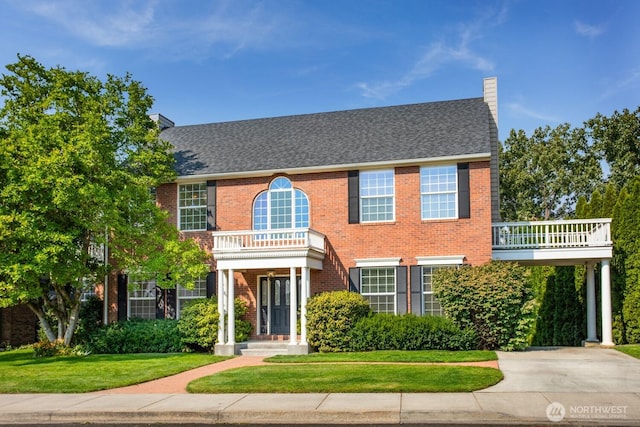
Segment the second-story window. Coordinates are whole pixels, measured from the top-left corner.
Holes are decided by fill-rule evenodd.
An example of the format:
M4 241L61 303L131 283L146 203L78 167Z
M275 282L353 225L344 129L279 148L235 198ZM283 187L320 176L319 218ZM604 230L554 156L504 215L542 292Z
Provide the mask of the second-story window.
M421 212L421 216L423 220L457 218L458 214L457 201L457 168L455 164L450 166L421 167L420 172Z
M360 182L359 186L360 192L360 222L381 222L394 220L394 170L377 170L375 171L364 171L360 172Z
M268 190L261 193L257 196L254 202L253 215L253 227L256 230L277 229L304 228L309 227L309 204L307 196L303 191L293 188L291 181L283 177L279 177L272 181Z
M207 188L206 183L196 183L194 184L187 184L179 185L179 229L183 231L207 230Z

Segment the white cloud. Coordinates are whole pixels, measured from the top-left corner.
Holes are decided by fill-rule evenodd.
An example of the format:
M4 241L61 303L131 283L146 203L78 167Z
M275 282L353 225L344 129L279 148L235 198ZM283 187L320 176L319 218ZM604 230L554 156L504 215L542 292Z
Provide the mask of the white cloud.
M448 65L455 64L488 73L493 72L495 65L491 60L478 52L474 49L473 42L482 37L487 28L494 27L505 21L507 16L507 5L506 2L500 10L481 16L472 22L460 25L455 36L457 40L453 43L442 40L432 43L427 49L423 51L410 69L395 79L368 83L359 81L356 85L363 97L383 99L431 76L434 72Z
M518 102L512 102L510 103L506 103L505 106L509 111L511 113L516 116L523 116L529 118L535 119L540 121L545 122L559 123L561 121L558 118L548 114L535 111L526 107L522 104Z
M605 25L592 25L586 24L580 21L574 21L574 27L575 31L580 35L592 38L594 38L604 33L606 29Z
M63 28L68 34L92 46L121 48L141 51L151 55L162 55L164 59L199 59L210 56L229 57L241 50L249 48L258 48L272 43L280 23L275 15L268 13L260 3L223 0L216 2L202 2L196 14L180 1L166 0L115 0L111 1L61 0L54 2L43 0L25 0L14 5Z

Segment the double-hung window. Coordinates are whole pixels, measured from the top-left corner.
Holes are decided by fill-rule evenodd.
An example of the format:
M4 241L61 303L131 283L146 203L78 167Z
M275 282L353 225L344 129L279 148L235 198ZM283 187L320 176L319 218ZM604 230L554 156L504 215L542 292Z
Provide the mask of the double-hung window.
M440 303L434 294L432 286L432 281L435 271L444 267L442 266L422 266L422 281L423 303L423 314L427 315L440 316L444 314Z
M420 172L421 212L421 217L424 220L441 219L453 219L458 217L458 209L457 202L458 200L457 165L449 166L421 167Z
M152 319L156 319L156 283L155 278L151 280L137 280L132 283L133 288L129 293L129 311L128 318Z
M380 268L362 268L360 272L360 290L361 294L368 302L373 311L380 313L387 313L396 314L396 268L392 267L382 267Z
M363 171L359 173L360 207L360 222L384 222L393 221L395 216L394 201L395 197L394 170L377 170L373 171Z
M193 184L185 184L179 185L179 229L183 231L198 231L207 229L207 187L206 183L195 183Z

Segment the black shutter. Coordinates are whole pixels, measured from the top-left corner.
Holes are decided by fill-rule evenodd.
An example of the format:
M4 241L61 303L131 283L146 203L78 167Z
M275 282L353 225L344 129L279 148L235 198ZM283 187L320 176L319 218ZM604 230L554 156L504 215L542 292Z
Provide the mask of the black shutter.
M410 266L410 280L411 302L411 312L417 315L421 315L423 314L422 279L422 266Z
M470 218L470 196L469 173L469 163L460 163L457 165L458 169L458 218Z
M209 272L206 277L206 297L209 298L215 295L216 295L217 291L216 286L216 272Z
M349 290L352 292L360 293L360 268L355 267L357 268L349 268Z
M216 202L217 186L216 181L212 180L207 181L207 230L216 230Z
M397 315L407 314L407 266L397 266L396 269L396 293Z
M117 317L118 321L125 320L127 319L128 290L127 287L127 276L123 274L118 274L117 279Z
M349 224L359 224L359 173L356 169L355 171L348 171L348 220Z

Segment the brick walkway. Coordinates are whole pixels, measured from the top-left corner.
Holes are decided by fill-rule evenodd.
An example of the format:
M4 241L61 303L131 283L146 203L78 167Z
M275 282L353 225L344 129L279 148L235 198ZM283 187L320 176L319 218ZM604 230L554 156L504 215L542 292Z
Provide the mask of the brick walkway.
M179 393L187 393L186 388L188 383L196 379L230 369L242 367L263 365L267 363L263 361L264 357L254 356L240 356L180 373L175 375L130 386L99 391L94 393L107 394L137 394L160 393L174 394Z

